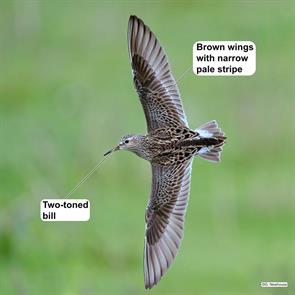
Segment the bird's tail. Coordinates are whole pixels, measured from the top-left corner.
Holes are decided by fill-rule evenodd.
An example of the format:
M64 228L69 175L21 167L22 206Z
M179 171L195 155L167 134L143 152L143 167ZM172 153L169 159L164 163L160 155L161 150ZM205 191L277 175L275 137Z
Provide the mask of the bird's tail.
M209 145L201 148L197 153L199 156L206 160L214 162L219 162L222 150L222 148L225 142L226 137L222 131L218 126L217 122L214 120L204 124L195 130L201 138L208 139L216 139L215 143L213 145Z

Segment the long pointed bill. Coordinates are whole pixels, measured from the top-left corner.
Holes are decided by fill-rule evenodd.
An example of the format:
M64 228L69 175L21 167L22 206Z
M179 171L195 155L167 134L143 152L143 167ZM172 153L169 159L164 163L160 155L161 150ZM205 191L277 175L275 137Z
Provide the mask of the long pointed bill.
M117 146L111 149L105 153L104 152L104 156L106 156L119 149L119 146Z

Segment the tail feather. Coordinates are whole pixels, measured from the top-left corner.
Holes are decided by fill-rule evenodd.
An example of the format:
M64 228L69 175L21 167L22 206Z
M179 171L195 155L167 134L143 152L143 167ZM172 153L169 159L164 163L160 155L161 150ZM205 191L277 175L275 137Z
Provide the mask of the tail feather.
M214 162L219 162L220 160L222 149L223 144L224 145L225 141L224 141L226 138L223 132L218 126L217 122L214 120L204 124L195 130L201 138L214 138L219 139L219 143L215 145L207 146L202 147L197 153L199 156L206 160Z
M198 152L198 155L202 158L209 161L216 162L220 162L221 153L222 151L222 147L218 146L220 147L214 147L210 149L210 147L205 147L201 148Z
M222 131L218 126L218 124L215 119L211 121L206 123L202 125L194 131L198 132L201 137L209 137L222 138L224 137L224 133Z

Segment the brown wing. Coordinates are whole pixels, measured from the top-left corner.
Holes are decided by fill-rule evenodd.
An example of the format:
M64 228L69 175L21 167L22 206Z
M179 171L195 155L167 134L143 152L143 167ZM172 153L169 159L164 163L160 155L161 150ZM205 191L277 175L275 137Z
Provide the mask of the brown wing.
M128 31L128 36L129 54L132 67L134 83L141 102L143 107L147 122L148 132L162 127L181 126L187 126L187 120L182 105L178 88L174 79L171 73L168 61L164 51L161 47L155 36L145 24L140 19L135 16L131 16L129 20Z
M144 276L146 288L152 288L161 278L167 271L174 259L177 253L183 236L184 220L189 195L192 158L181 165L168 167L152 164L153 179L152 184L152 193L146 213L146 232L144 252Z

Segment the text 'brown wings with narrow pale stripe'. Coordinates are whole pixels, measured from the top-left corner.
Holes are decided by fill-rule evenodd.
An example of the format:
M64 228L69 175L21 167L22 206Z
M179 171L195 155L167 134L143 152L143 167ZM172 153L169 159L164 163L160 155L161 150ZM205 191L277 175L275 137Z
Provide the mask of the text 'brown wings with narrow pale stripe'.
M146 214L146 233L144 251L144 275L146 288L152 288L161 278L167 271L174 259L178 251L183 235L184 222L185 214L189 196L192 159L177 165L166 166L162 166L152 163L152 190Z
M174 79L171 73L167 58L164 51L155 36L143 22L135 16L131 16L129 20L128 31L128 38L129 52L133 73L135 86L144 110L147 122L148 132L159 128L175 126L187 126L187 120L182 105L178 88Z

